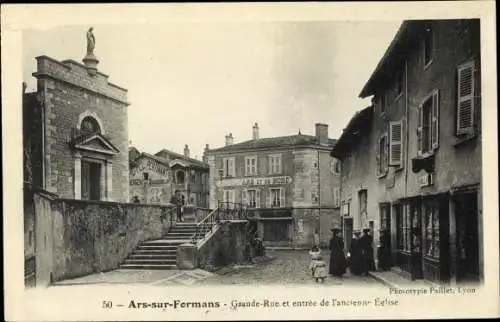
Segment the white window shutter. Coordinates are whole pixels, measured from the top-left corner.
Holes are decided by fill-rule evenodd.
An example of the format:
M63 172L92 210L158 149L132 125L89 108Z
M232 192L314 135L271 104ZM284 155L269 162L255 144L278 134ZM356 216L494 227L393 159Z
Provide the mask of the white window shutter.
M223 173L223 177L226 177L227 175L227 161L228 163L227 159L223 159L222 165Z
M261 203L260 202L260 189L256 189L256 208L260 208Z
M423 132L422 134L423 128L422 129L423 119L423 107L421 104L417 109L417 142L418 150L417 154L422 156L423 152Z
M258 159L259 158L255 157L255 170L254 175L257 175L259 173L258 166Z
M236 177L235 159L236 158L232 158L231 161L232 166L231 168L231 172L233 177Z
M272 156L269 156L268 159L269 160L268 165L269 163L268 173L271 174L273 173L273 160Z
M389 132L389 164L392 166L400 166L402 161L402 121L397 121L395 122L390 122Z
M474 67L475 69L474 62L471 62L458 67L458 86L457 90L458 94L457 119L457 135L469 134L473 134L474 128L473 129L474 119Z
M439 91L437 90L433 93L432 100L432 122L431 129L432 147L433 149L437 149L439 145Z
M266 195L266 204L265 202L266 208L270 208L271 206L271 193L270 189L266 189L265 193Z
M280 207L284 207L285 205L285 190L284 188L280 188Z

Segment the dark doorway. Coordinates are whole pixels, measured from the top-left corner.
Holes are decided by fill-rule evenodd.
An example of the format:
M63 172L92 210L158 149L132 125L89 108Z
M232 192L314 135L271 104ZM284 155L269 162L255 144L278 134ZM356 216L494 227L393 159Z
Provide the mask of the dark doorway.
M460 194L455 197L456 232L457 276L457 282L462 283L479 282L479 277L480 273L479 266L479 246L477 202L477 197L476 193Z
M82 160L82 191L82 200L101 200L101 164L99 163L86 161Z
M289 233L290 222L286 220L267 220L263 222L264 230L264 241L271 242L281 242L290 240Z
M348 251L352 242L353 228L353 218L351 217L343 217L343 235L345 243L345 247Z

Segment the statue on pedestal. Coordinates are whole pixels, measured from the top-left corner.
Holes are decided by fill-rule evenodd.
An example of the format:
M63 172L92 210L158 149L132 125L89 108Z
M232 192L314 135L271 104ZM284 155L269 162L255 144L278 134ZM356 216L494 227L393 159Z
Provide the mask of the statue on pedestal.
M95 37L93 33L93 27L90 27L88 31L87 32L87 54L88 56L92 56L94 55L93 53L95 46Z

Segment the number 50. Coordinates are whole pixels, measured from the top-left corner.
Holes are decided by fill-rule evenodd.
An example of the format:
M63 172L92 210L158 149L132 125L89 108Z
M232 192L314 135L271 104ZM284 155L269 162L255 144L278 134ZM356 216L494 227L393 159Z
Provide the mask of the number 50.
M102 301L102 308L109 309L113 308L111 307L113 306L111 301Z

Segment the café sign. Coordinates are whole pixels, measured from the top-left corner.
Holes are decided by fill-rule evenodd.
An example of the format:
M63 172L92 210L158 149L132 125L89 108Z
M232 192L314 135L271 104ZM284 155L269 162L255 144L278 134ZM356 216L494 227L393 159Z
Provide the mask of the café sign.
M139 173L144 171L145 170L149 170L157 173L161 175L162 176L168 176L169 172L170 169L168 167L161 164L160 163L150 159L143 159L139 164L131 169L131 176L135 176Z
M280 176L278 177L269 177L247 178L241 178L225 179L216 182L218 186L222 187L227 186L265 186L280 185L284 185L292 183L292 177L288 176Z

